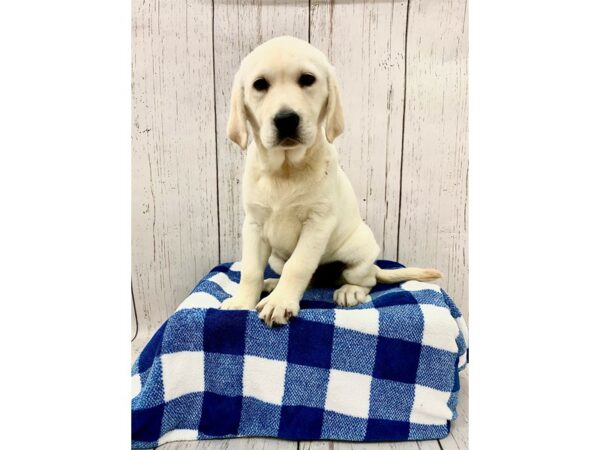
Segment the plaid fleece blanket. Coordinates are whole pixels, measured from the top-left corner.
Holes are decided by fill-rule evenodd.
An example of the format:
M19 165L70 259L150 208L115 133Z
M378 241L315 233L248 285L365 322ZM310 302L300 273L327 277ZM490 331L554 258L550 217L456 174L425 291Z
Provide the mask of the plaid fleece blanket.
M249 436L264 436L295 440L398 441L442 438L448 434L451 420L455 418L459 386L458 372L467 364L467 330L460 312L448 295L436 285L414 281L374 287L366 303L350 308L335 307L332 299L333 289L311 288L304 294L299 315L285 326L270 329L260 321L255 311L220 311L218 305L236 291L240 278L239 263L226 263L216 267L202 279L190 295L158 330L140 354L132 368L132 448L149 448L173 441ZM381 268L395 268L403 266L389 261L377 261ZM268 267L265 277L278 277Z

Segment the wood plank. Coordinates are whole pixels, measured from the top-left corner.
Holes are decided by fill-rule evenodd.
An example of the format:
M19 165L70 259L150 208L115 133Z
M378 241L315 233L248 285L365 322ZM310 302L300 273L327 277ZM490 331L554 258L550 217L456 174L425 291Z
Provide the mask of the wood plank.
M382 257L395 260L397 256L397 234L398 230L404 94L405 38L407 1L387 2L333 2L317 0L311 2L311 43L324 52L335 67L340 87L346 125L344 133L336 140L341 165L351 181L356 194L362 216L372 229L382 249Z
M390 442L372 443L350 442L335 442L333 446L333 450L418 450L419 448L418 443L414 441L407 441L405 442Z
M299 450L440 450L440 446L437 440L429 441L385 442L370 443L360 442L319 441L301 441L299 444Z
M417 441L418 446L419 450L441 450L441 445L438 440L427 440L425 441Z
M133 296L132 297L132 301L130 314L131 318L131 338L132 342L136 338L138 325L137 324L136 311L135 302Z
M308 39L308 0L277 2L262 0L243 1L237 0L214 0L214 10L216 27L214 39L215 47L215 77L216 83L217 141L219 181L220 241L221 256L223 261L239 260L241 255L241 225L243 221L243 211L241 201L241 183L245 155L237 146L229 141L226 135L226 126L228 117L232 82L240 62L254 47L271 38L283 35L288 35Z
M240 438L238 439L208 440L204 441L182 442L175 442L162 445L156 448L162 450L296 450L298 444L294 441L289 441L266 438Z
M333 450L334 446L334 442L330 441L301 441L299 443L298 450Z
M467 151L467 29L466 0L410 0L407 49L406 109L399 237L399 259L410 265L431 266L441 270L446 275L441 284L455 300L468 320L468 307L467 194L468 156Z
M194 286L197 280L219 261L215 151L214 99L212 61L212 5L210 0L191 0L183 3L164 0L133 0L132 57L132 138L133 142L132 229L132 280L140 329L147 331L154 329L172 313Z
M147 343L152 335L150 334L145 334L139 333L136 337L131 343L131 362L132 364L139 355L144 347Z

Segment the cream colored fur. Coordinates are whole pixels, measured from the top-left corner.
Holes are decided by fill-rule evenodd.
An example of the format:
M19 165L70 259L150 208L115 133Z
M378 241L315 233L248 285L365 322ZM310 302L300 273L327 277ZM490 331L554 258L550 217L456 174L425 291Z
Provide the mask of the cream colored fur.
M413 268L382 270L374 264L380 250L371 230L362 220L351 184L339 165L337 152L332 142L344 129L343 113L334 71L324 55L305 41L290 37L279 37L260 45L243 60L234 81L228 130L228 137L244 149L248 147L243 183L243 202L245 213L242 238L241 283L235 296L223 302L222 309L257 309L267 325L284 324L299 312L299 302L315 271L320 264L336 261L346 263L342 276L344 283L334 294L335 302L343 306L353 306L363 301L377 281L389 283L407 280L428 281L442 276L437 270ZM278 143L273 118L281 109L291 109L300 116L297 145L283 147ZM267 261L280 276L279 280L262 280ZM317 79L312 86L301 86L298 82L300 75L310 73ZM258 78L263 78L269 82L268 90L260 91L252 86ZM260 294L264 290L271 293L259 302ZM248 123L254 140L249 145Z

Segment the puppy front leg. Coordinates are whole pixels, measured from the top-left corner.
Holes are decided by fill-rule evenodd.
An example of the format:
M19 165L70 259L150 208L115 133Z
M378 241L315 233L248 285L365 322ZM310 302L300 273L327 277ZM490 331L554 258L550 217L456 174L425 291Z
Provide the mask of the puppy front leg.
M269 245L262 237L262 226L258 225L247 218L244 221L242 233L242 248L241 277L240 284L237 291L234 296L224 301L221 305L221 309L231 310L248 309L254 309L260 297L263 285L263 280L264 272L271 249Z
M260 312L259 316L267 325L280 324L286 324L291 317L298 315L300 300L321 260L334 226L334 221L320 219L310 219L304 224L297 244L291 256L285 264L278 283L274 290L266 297L258 303L256 309Z

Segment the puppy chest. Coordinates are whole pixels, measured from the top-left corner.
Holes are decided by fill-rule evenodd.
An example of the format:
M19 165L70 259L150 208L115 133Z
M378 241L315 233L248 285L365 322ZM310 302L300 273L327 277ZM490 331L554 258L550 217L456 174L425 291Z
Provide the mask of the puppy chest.
M291 254L296 246L302 229L303 218L303 214L295 208L285 208L287 209L276 211L272 211L268 216L264 222L263 229L263 235L272 248L283 254Z

